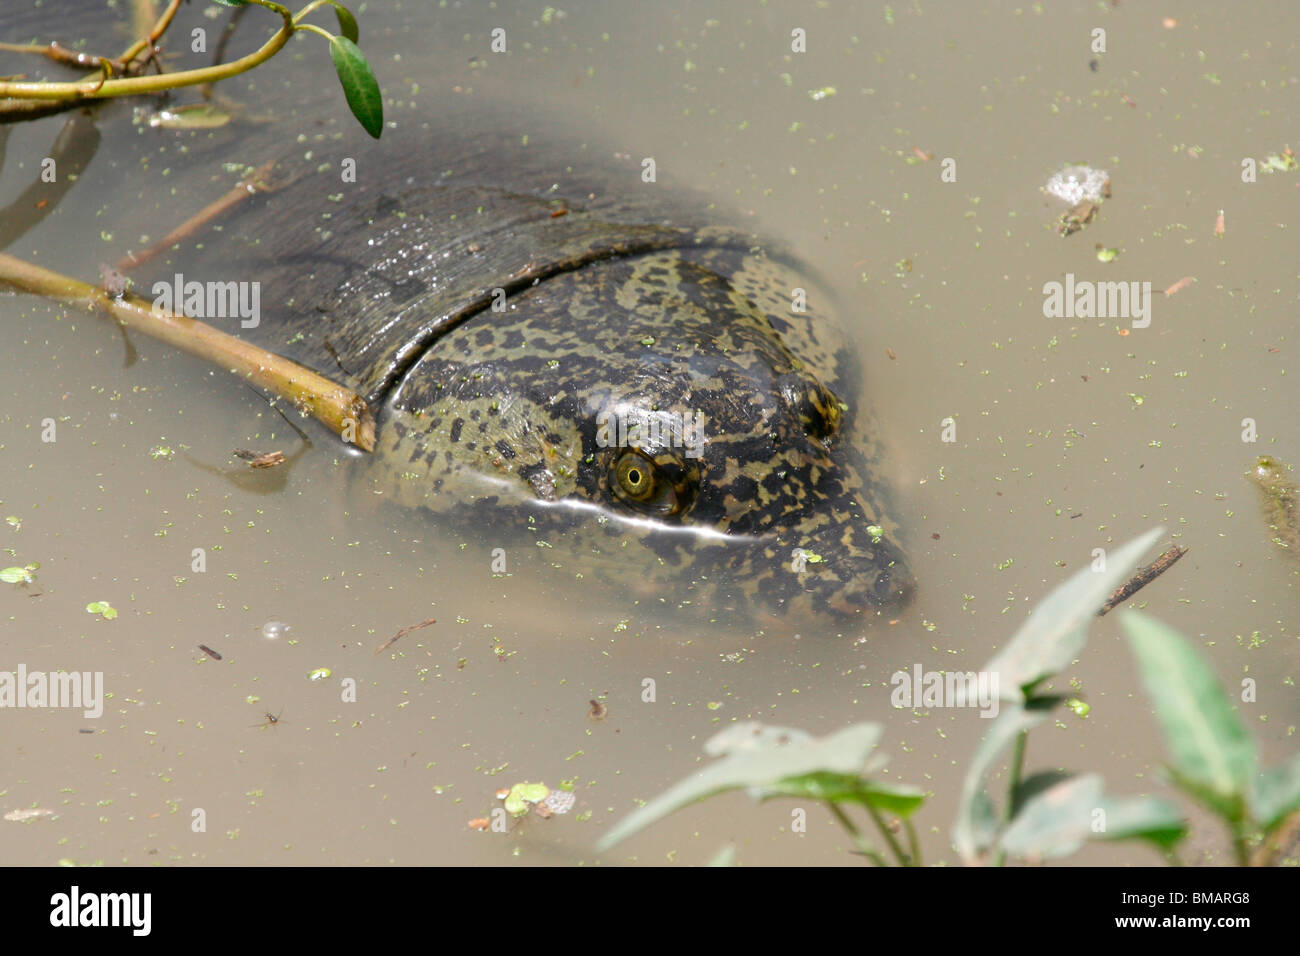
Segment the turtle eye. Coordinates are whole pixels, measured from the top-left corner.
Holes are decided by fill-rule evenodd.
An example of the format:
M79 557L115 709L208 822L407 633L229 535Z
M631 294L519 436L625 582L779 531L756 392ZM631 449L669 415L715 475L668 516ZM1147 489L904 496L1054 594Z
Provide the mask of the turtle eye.
M678 511L678 496L673 484L661 471L657 464L637 449L625 449L612 464L610 485L615 495L626 504L638 509L667 515Z
M623 455L617 466L616 475L620 486L625 493L639 501L645 501L651 498L655 490L655 478L652 464L644 460L638 460L639 456Z

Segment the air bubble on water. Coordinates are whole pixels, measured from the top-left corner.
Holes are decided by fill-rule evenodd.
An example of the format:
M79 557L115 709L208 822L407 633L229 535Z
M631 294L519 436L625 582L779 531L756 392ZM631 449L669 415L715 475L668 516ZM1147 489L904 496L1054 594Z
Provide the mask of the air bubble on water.
M1067 167L1051 176L1043 188L1050 194L1063 200L1071 205L1075 205L1085 200L1096 202L1104 198L1106 184L1109 180L1109 173L1105 170L1082 165L1074 165Z
M262 626L262 633L265 638L272 640L281 638L290 631L292 626L280 621L269 621Z

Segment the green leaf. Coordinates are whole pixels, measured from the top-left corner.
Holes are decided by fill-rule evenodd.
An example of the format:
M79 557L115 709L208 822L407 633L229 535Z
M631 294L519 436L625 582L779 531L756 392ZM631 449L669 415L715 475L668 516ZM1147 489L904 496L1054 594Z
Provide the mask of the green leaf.
M1195 796L1207 802L1218 812L1234 820L1242 817L1254 778L1257 757L1255 742L1241 725L1212 671L1178 633L1156 619L1132 611L1123 613L1121 620L1137 659L1143 683L1154 704L1156 716L1161 724L1177 782Z
M520 782L514 785L505 798L504 803L505 810L514 816L518 816L530 810L528 804L535 804L540 802L550 795L550 790L546 785L539 783Z
M380 138L383 125L382 98L378 84L366 59L354 42L346 37L333 36L330 42L331 56L348 104L353 114L369 134L376 139Z
M1022 700L1022 691L1057 673L1075 660L1086 642L1088 628L1108 596L1129 574L1140 558L1164 533L1162 528L1154 528L1110 554L1104 571L1096 572L1089 567L1078 572L1043 599L1005 647L986 664L984 669L998 674L1000 695L1004 700Z
M1101 803L1103 784L1100 774L1088 774L1060 782L1028 800L1000 837L999 846L1008 853L1021 857L1058 858L1075 852L1089 837L1094 812Z
M1018 813L1025 804L1039 794L1074 776L1071 772L1059 770L1037 772L1023 779L1012 795L1012 816Z
M229 7L238 7L247 5L247 0L212 0L212 2Z
M1048 710L1028 710L1019 706L1005 706L978 746L969 766L964 780L953 833L954 842L963 860L970 864L976 862L983 851L992 845L996 829L996 820L992 803L986 791L984 777L1002 752L1020 733L1031 729L1048 718Z
M1169 849L1187 834L1187 825L1182 813L1177 806L1161 798L1150 797L1110 798L1102 799L1100 806L1105 814L1105 830L1093 832L1092 839L1111 841L1127 839L1142 839L1150 841L1162 849Z
M883 760L871 760L871 754L882 732L881 724L869 723L852 725L824 738L814 738L802 731L749 722L731 726L713 737L705 745L706 754L723 757L675 785L615 825L597 844L598 851L602 851L680 808L714 794L740 789L756 789L759 796L765 791L794 779L821 772L833 774L861 774L881 765Z
M13 584L17 584L28 580L28 573L26 569L22 567L13 566L8 568L0 569L0 582Z
M840 774L824 772L814 772L784 779L771 786L760 787L755 795L760 800L784 797L806 798L841 803L856 803L907 817L925 801L924 790L908 785L866 780L855 774Z
M1264 771L1257 780L1250 797L1251 814L1255 821L1267 831L1287 816L1300 809L1300 753L1280 766Z
M712 867L730 867L735 866L735 847L731 844L727 844L718 851L708 862L705 866Z
M354 44L359 44L359 30L357 22L351 12L339 3L332 3L338 20L340 32L343 36Z

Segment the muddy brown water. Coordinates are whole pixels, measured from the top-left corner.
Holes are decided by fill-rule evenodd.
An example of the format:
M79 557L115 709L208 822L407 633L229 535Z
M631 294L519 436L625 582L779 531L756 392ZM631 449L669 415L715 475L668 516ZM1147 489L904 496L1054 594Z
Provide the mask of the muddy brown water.
M932 791L917 819L927 860L954 860L948 836L961 777L984 722L967 710L894 710L888 680L895 670L979 667L1049 589L1091 557L1160 522L1192 553L1140 597L1149 610L1193 638L1229 690L1255 677L1259 700L1240 707L1269 764L1296 750L1297 570L1269 541L1244 470L1260 452L1300 463L1294 358L1300 289L1292 231L1300 180L1293 172L1241 182L1241 159L1279 152L1295 133L1297 13L1275 5L1179 4L1173 29L1138 5L807 5L575 4L489 9L372 3L360 22L394 121L466 96L530 105L540 129L555 115L610 151L645 157L815 263L841 296L885 443L919 596L893 619L836 633L687 622L585 585L570 557L544 552L494 576L483 540L470 541L357 497L347 481L351 457L321 432L285 480L236 487L220 475L233 448L297 447L284 423L230 376L140 339L138 363L124 368L122 336L102 320L21 297L0 297L6 406L0 412L0 492L4 564L42 563L35 586L0 590L4 669L103 671L108 699L99 721L58 710L5 710L0 780L3 809L48 807L57 817L4 825L8 862L228 864L702 862L731 842L745 863L857 863L832 818L813 809L807 834L791 833L791 804L725 797L690 808L598 858L592 844L611 823L702 764L702 742L732 721L755 719L826 733L861 719L882 721L890 776ZM216 195L234 183L203 140L129 125L129 105L99 113L104 138L90 166L53 212L6 250L93 281L99 264L166 232L143 190L176 187L179 211L198 175ZM1102 771L1112 793L1161 793L1162 744L1114 615L1058 685L1092 704L1087 720L1066 713L1030 738L1029 766ZM270 114L343 106L319 38L300 37L282 57L223 91ZM1126 320L1044 318L1042 286L1065 277L1150 282L1156 291L1151 327L1122 335ZM1108 168L1114 194L1087 229L1062 240L1052 227L1060 208L1038 186L1071 161ZM498 789L525 780L573 784L575 811L547 820L529 817L504 834L470 832ZM65 121L58 117L13 129L0 173L0 205L30 184ZM1096 845L1071 858L1078 863L1155 862L1147 849ZM1195 811L1194 860L1225 861L1221 836ZM125 45L108 12L85 27L104 50ZM231 49L248 51L268 22L249 13ZM397 629L433 617L439 622L373 654ZM109 622L84 609L102 599L120 612ZM0 21L3 40L30 39L31 31ZM490 52L492 28L506 30L508 53ZM1088 50L1096 27L1107 31L1109 53ZM807 53L791 53L793 28L807 30ZM1198 281L1169 298L1158 293L1186 275ZM1098 263L1096 244L1122 250L1115 263ZM292 625L278 640L262 636L269 620ZM1244 418L1258 423L1258 443L1242 443ZM254 163L235 142L219 160ZM41 442L43 419L57 420L57 441ZM220 26L197 9L182 26ZM587 716L593 697L609 706L603 721ZM956 161L956 181L940 181L945 158ZM206 550L206 572L192 570L193 549Z

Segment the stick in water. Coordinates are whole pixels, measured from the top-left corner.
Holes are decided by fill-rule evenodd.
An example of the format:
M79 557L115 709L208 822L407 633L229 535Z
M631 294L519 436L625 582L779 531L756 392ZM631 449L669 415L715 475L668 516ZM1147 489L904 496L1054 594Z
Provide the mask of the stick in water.
M1102 616L1127 599L1166 571L1190 549L1175 544L1149 565L1139 568L1124 585L1116 589L1098 612L1096 616Z
M0 252L0 285L108 314L128 329L136 330L244 377L247 381L290 401L294 406L308 412L349 443L366 451L373 451L375 442L375 422L366 402L354 392L294 362L195 320L156 307L139 297L128 295L116 297L101 289Z

